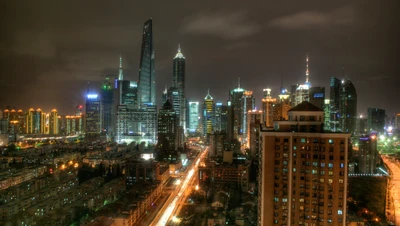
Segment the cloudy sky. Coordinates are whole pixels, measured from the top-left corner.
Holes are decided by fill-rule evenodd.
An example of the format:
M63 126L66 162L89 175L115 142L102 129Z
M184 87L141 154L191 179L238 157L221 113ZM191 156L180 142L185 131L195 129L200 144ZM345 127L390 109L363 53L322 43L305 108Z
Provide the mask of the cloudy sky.
M117 75L119 53L123 56L125 78L137 81L139 62L142 26L147 19L152 17L156 53L157 97L161 96L162 89L172 82L172 60L180 43L187 61L186 78L187 96L191 101L202 100L209 90L216 101L227 101L229 89L237 85L237 77L241 78L242 87L254 92L259 107L263 88L270 87L275 95L280 85L282 77L285 87L305 81L305 55L310 55L310 80L314 86L325 86L329 96L329 77L349 78L357 88L359 113L366 113L367 106L386 109L389 114L400 112L400 102L399 23L398 9L400 5L397 0L371 1L349 1L345 0L325 1L279 1L244 1L240 0L220 1L186 1L78 0L61 1L47 0L9 0L0 2L0 107L13 106L26 110L31 107L40 108L46 111L57 108L61 114L72 114L76 105L83 103L87 82L91 81L91 88L96 89L105 75ZM342 77L342 65L345 69Z

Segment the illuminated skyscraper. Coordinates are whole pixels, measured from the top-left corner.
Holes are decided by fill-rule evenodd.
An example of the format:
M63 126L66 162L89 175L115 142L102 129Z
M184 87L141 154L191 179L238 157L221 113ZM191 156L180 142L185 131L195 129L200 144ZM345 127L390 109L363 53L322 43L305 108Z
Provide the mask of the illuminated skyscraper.
M85 119L86 126L85 126L87 135L88 134L93 134L100 133L102 128L101 123L102 114L101 107L101 102L99 96L96 94L87 94L86 99L86 115L85 113L86 121Z
M250 150L250 157L254 157L259 153L260 149L260 143L261 145L260 138L260 126L263 122L262 119L263 111L262 111L253 110L248 112L247 131L248 135L247 136L247 146Z
M288 111L292 108L291 103L290 93L282 85L280 90L279 97L276 104L274 106L273 120L288 120Z
M220 102L216 102L218 103L215 103L215 121L213 130L225 133L227 132L228 114L228 106Z
M156 101L156 86L155 63L155 53L153 40L152 23L152 19L150 19L144 23L141 51L140 62L139 76L138 93L138 104L140 108L144 105L155 105Z
M106 79L103 83L100 93L101 96L102 112L101 124L102 126L101 130L107 134L111 133L113 129L112 121L113 109L113 92L112 84L108 77L106 77Z
M49 117L49 134L54 135L59 134L58 117L58 113L56 109L53 109L50 114Z
M215 116L214 101L212 97L208 92L207 96L204 98L203 107L203 116L202 114L203 120L203 132L204 136L213 132L214 118Z
M245 91L244 89L240 87L240 77L238 80L238 87L230 91L230 100L229 98L231 108L229 113L231 114L229 118L230 118L229 122L228 123L228 127L233 131L228 131L228 135L229 139L238 139L238 140L242 137L243 131L243 100L242 102L243 95ZM229 103L228 106L229 108Z
M323 132L323 110L306 101L289 110L289 121L275 121L274 130L261 131L262 147L259 153L259 166L258 221L258 225L339 225L346 226L347 222L348 160L348 146L350 142L350 134Z
M243 91L242 104L243 109L242 116L243 114L242 121L242 132L243 136L242 143L246 143L247 141L247 135L248 137L247 128L248 119L247 116L248 112L254 110L255 108L255 99L252 91L245 91L244 93Z
M189 102L189 131L192 132L196 132L199 128L199 102Z
M355 132L356 127L357 111L357 93L353 83L349 80L345 81L342 81L339 94L340 96L339 112L340 116L340 127L342 132L351 133Z
M174 87L170 87L168 90L168 94L167 94L169 101L172 105L176 115L180 118L181 113L182 114L181 110L182 110L181 106L182 102L180 93L179 89Z
M45 115L39 107L36 111L32 108L26 113L25 117L26 127L26 133L29 134L43 134L45 131Z
M272 98L271 95L271 89L268 88L266 97L263 99L262 100L263 107L262 110L263 114L262 116L262 120L268 128L269 127L273 127L274 113L273 115L274 109L274 105L277 101L276 98Z
M294 101L293 106L295 106L303 102L304 101L309 101L309 90L311 86L311 84L309 81L309 59L307 54L306 61L306 81L304 84L297 86L297 88L295 92L295 97Z
M173 85L178 91L180 96L179 117L179 124L185 131L186 129L186 113L185 86L185 58L181 51L180 45L179 44L178 49L178 50L173 60L173 75L172 79Z
M324 131L331 131L331 126L330 128L331 124L330 119L331 115L330 111L331 107L330 103L330 99L325 99L324 104L323 111L324 109Z

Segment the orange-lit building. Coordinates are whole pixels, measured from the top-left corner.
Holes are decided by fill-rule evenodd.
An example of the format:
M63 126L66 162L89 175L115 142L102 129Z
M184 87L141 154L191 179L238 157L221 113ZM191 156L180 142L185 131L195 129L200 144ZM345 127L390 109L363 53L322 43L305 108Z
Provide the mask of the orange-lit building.
M259 170L258 225L346 225L347 200L348 149L350 134L340 133L323 133L324 111L306 101L289 110L289 121L275 121L273 128L261 132L262 142L262 149L259 154L260 155Z
M274 105L277 101L276 98L272 98L271 95L271 89L267 88L269 89L264 89L264 92L266 92L266 97L262 99L263 109L262 107L263 115L262 119L266 126L268 127L272 127L273 125L273 121Z

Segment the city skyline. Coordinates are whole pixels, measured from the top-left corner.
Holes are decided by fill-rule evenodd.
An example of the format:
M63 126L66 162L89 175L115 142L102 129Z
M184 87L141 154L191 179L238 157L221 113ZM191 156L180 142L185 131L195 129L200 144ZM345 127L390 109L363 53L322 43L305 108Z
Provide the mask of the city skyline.
M71 14L64 14L63 7L56 7L50 3L25 4L32 14L32 18L18 18L14 11L24 13L24 9L5 3L2 14L5 19L0 24L4 34L0 40L0 72L6 82L1 83L0 99L1 107L12 106L25 110L39 107L48 111L55 108L62 114L71 114L77 104L83 104L87 81L91 83L91 89L99 87L106 75L118 76L118 60L121 53L124 63L124 77L129 80L139 80L138 75L142 26L144 21L151 17L155 20L154 41L157 48L156 68L157 80L157 105L161 105L160 97L163 86L171 84L172 66L171 61L176 52L176 45L181 44L187 58L186 77L186 95L189 101L201 101L207 88L216 100L225 102L228 98L228 91L236 86L237 77L241 77L242 88L253 91L258 109L260 109L263 88L270 87L274 97L278 93L282 78L285 89L294 84L304 83L305 73L304 60L307 53L309 57L310 82L315 86L323 86L328 91L330 77L351 80L358 92L358 113L366 115L368 107L385 109L389 117L399 110L393 104L396 100L396 84L399 79L396 75L395 52L391 47L396 39L393 18L394 0L385 5L357 2L350 5L344 1L321 5L308 2L297 8L270 5L261 7L247 6L241 9L236 3L224 10L205 10L207 3L202 7L169 4L178 14L167 16L159 13L166 5L160 5L139 13L124 14L130 5L105 5L73 19ZM80 9L72 2L73 10L85 10L92 5L86 2ZM75 20L83 21L74 27ZM256 15L265 11L262 18ZM11 27L6 21L14 21ZM105 16L104 11L113 12ZM54 10L44 10L49 6ZM56 29L54 23L61 24ZM56 19L53 14L60 15Z

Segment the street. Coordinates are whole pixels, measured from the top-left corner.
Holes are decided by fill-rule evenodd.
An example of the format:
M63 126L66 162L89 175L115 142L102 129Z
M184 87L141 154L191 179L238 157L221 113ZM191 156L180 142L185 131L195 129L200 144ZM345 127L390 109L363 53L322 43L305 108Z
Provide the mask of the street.
M181 209L184 202L187 199L191 192L195 178L197 174L198 165L201 159L207 156L208 150L208 146L204 151L200 152L193 162L191 166L187 170L187 175L182 179L180 183L176 188L176 190L172 193L158 213L153 220L150 225L165 226L171 220L175 220L174 214L179 213L180 209Z

